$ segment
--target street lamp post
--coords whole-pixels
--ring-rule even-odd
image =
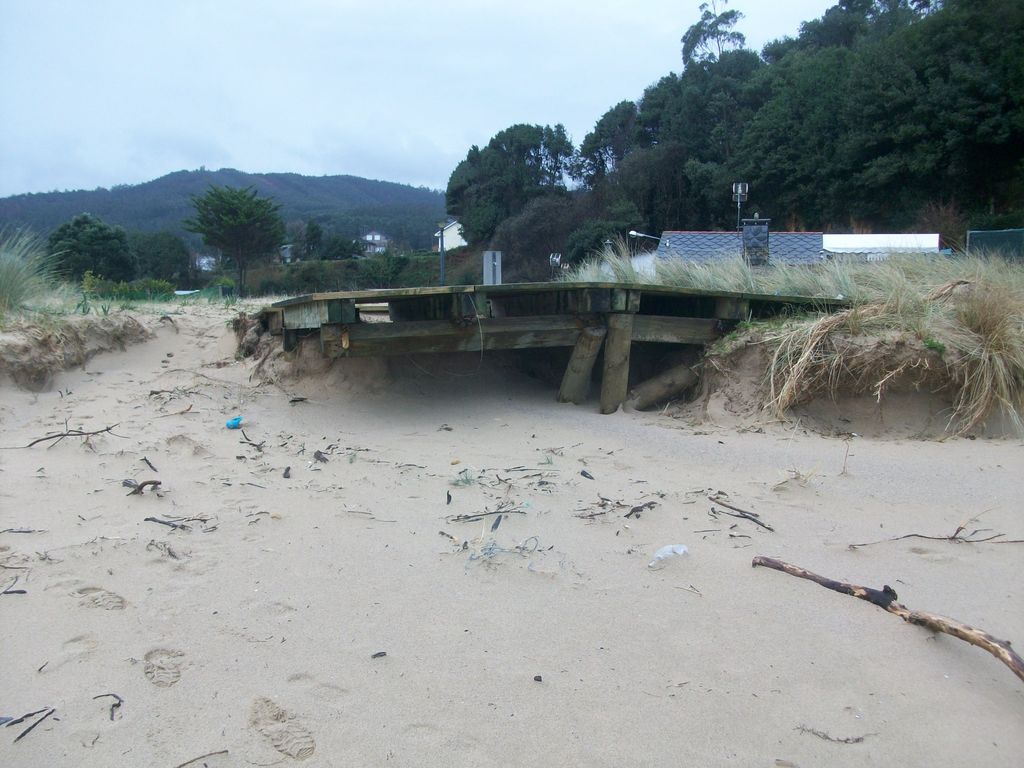
[[[446,278],[445,271],[445,257],[444,234],[445,226],[446,222],[442,221],[439,226],[439,232],[440,236],[439,241],[440,271],[440,275],[439,282],[441,286],[445,285]]]
[[[646,234],[634,230],[630,230],[628,234],[630,238],[636,239],[639,238],[646,238],[654,240],[660,242],[661,237],[658,237]]]
[[[749,184],[745,182],[737,182],[732,185],[733,193],[733,198],[737,206],[737,219],[736,228],[738,232],[741,227],[741,204],[748,198],[749,190]]]

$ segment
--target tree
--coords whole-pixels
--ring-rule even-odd
[[[741,48],[745,43],[745,35],[732,29],[743,16],[739,11],[733,10],[718,12],[717,0],[711,0],[710,4],[706,2],[700,5],[701,16],[700,20],[687,29],[680,41],[683,45],[682,56],[685,67],[697,62],[718,59],[727,48]],[[729,0],[722,0],[723,8]]]
[[[504,279],[511,282],[544,279],[549,275],[549,254],[563,251],[569,234],[576,226],[573,202],[568,195],[560,194],[534,198],[518,214],[503,221],[496,230],[492,242],[493,249],[503,251],[506,255],[503,267]]]
[[[350,259],[361,255],[363,251],[360,241],[337,235],[331,235],[324,243],[321,250],[321,258],[327,260],[337,260]]]
[[[467,241],[473,246],[490,240],[500,222],[521,212],[531,199],[555,193],[566,193],[565,178],[574,155],[574,148],[562,125],[546,126],[518,124],[497,133],[483,149],[473,146],[451,175],[446,194],[447,212],[460,218]]]
[[[578,161],[575,168],[574,177],[591,186],[599,182],[618,165],[629,151],[633,149],[637,141],[637,120],[638,112],[636,103],[627,100],[621,102],[606,113],[596,124],[594,128],[585,138],[580,148]]]
[[[57,228],[49,237],[49,250],[56,258],[60,269],[70,278],[79,281],[87,270],[98,276],[114,281],[131,281],[136,275],[136,264],[125,232],[121,227],[111,226],[91,214],[83,213]]]
[[[270,255],[284,240],[285,226],[279,212],[280,206],[268,198],[261,198],[252,187],[240,188],[211,186],[204,195],[190,197],[196,213],[195,218],[184,221],[186,230],[200,234],[205,244],[216,248],[236,265],[238,276],[238,292],[243,295],[247,268],[252,261]]]
[[[173,233],[166,232],[131,232],[128,236],[128,242],[135,256],[138,267],[138,276],[168,281],[180,285],[189,281],[190,255],[187,247],[182,239]]]
[[[320,251],[323,246],[323,229],[316,220],[310,219],[306,224],[303,258],[314,260],[319,258]]]

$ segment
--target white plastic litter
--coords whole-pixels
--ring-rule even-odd
[[[667,545],[662,547],[656,551],[652,560],[648,565],[649,568],[655,568],[664,567],[665,561],[673,557],[683,555],[688,553],[687,545],[679,544]]]

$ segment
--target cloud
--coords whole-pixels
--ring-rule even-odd
[[[6,0],[0,4],[0,82],[4,88],[5,118],[0,124],[0,195],[60,188],[88,188],[143,181],[174,170],[203,166],[320,174],[344,173],[441,188],[472,144],[484,144],[497,132],[515,123],[562,123],[579,143],[604,112],[622,99],[639,97],[645,87],[679,66],[679,36],[698,17],[697,2],[555,2],[551,0],[437,0],[431,3],[384,0],[267,0],[177,0],[173,3],[141,3],[136,0]],[[752,7],[743,26],[752,45],[797,29],[800,21],[821,14],[830,3],[806,1]]]

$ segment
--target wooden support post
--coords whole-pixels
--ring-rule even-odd
[[[326,302],[326,320],[321,319],[321,322],[334,323],[352,323],[358,321],[358,314],[354,300],[333,299]]]
[[[733,320],[746,320],[750,312],[749,301],[746,299],[731,297],[717,297],[715,305],[715,317],[720,319]]]
[[[622,312],[635,313],[639,311],[641,292],[622,289],[612,289],[611,294],[611,310],[615,312]]]
[[[469,299],[471,310],[466,314],[480,318],[492,318],[490,301],[486,292],[475,291],[466,295]]]
[[[558,402],[580,404],[585,400],[588,394],[592,371],[607,330],[603,327],[586,327],[580,334],[567,366],[558,395]]]
[[[283,330],[283,311],[279,309],[268,309],[264,311],[263,318],[265,319],[266,329],[271,335],[281,335]]]
[[[634,315],[626,313],[614,313],[607,316],[607,336],[605,344],[605,350],[600,401],[600,410],[602,414],[610,414],[615,412],[627,397],[630,355]]]

